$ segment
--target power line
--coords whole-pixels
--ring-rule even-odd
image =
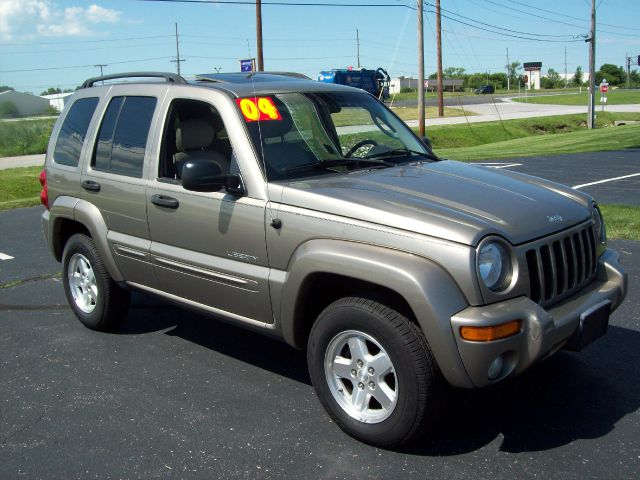
[[[95,64],[88,64],[84,65],[67,66],[59,67],[47,67],[31,69],[11,70],[0,70],[0,73],[20,73],[42,71],[49,71],[60,70],[95,67]],[[169,57],[156,57],[152,58],[122,61],[116,62],[110,62],[109,65],[113,65],[134,63],[152,61],[161,60],[165,60]]]

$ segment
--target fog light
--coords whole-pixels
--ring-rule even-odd
[[[488,377],[490,380],[494,380],[498,379],[501,375],[504,365],[504,360],[503,355],[496,357],[489,367],[488,372]]]

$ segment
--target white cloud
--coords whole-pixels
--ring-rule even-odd
[[[51,0],[0,0],[0,40],[6,41],[19,37],[29,37],[34,35],[47,36],[87,36],[93,34],[92,26],[104,23],[115,23],[121,20],[121,12],[93,4],[87,7],[73,6],[62,9]]]

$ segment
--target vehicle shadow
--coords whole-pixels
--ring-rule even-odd
[[[133,293],[131,312],[113,333],[130,335],[150,333],[165,330],[165,334],[178,337],[206,348],[304,384],[312,385],[306,367],[306,353],[295,349],[281,341],[247,329],[228,324],[216,318],[212,318],[181,308],[144,294]]]
[[[511,382],[488,389],[470,390],[454,390],[447,406],[447,412],[435,434],[427,440],[405,451],[408,455],[449,456],[474,451],[501,438],[500,450],[511,453],[549,450],[578,440],[599,438],[611,432],[619,420],[640,408],[640,373],[637,366],[640,362],[640,332],[610,325],[608,334],[579,354],[562,351]]]
[[[451,389],[446,411],[436,432],[416,445],[402,450],[405,454],[425,456],[450,456],[475,451],[501,438],[500,450],[510,453],[553,449],[580,439],[599,438],[611,432],[619,420],[640,409],[640,331],[610,325],[608,334],[579,354],[562,351],[510,382],[492,388],[473,390]],[[311,385],[306,366],[306,355],[280,341],[143,296],[135,295],[132,314],[119,327],[115,334],[141,334],[165,330],[165,334],[178,337],[240,361],[304,384]]]

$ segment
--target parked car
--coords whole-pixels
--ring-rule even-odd
[[[475,92],[477,94],[492,94],[496,91],[493,85],[485,85],[476,89]]]
[[[371,95],[358,89],[310,81],[284,73],[205,75],[189,82],[174,74],[138,73],[105,76],[88,80],[75,93],[54,127],[42,175],[43,229],[53,256],[63,264],[63,283],[68,302],[81,323],[94,330],[109,331],[127,314],[131,290],[144,291],[188,308],[282,339],[295,348],[306,349],[310,376],[319,399],[336,423],[352,436],[374,445],[391,447],[410,442],[430,431],[446,404],[447,385],[463,388],[487,387],[510,379],[562,348],[580,350],[606,332],[609,316],[624,300],[628,280],[615,251],[607,248],[604,220],[595,201],[585,193],[535,177],[440,158],[393,113]]]

